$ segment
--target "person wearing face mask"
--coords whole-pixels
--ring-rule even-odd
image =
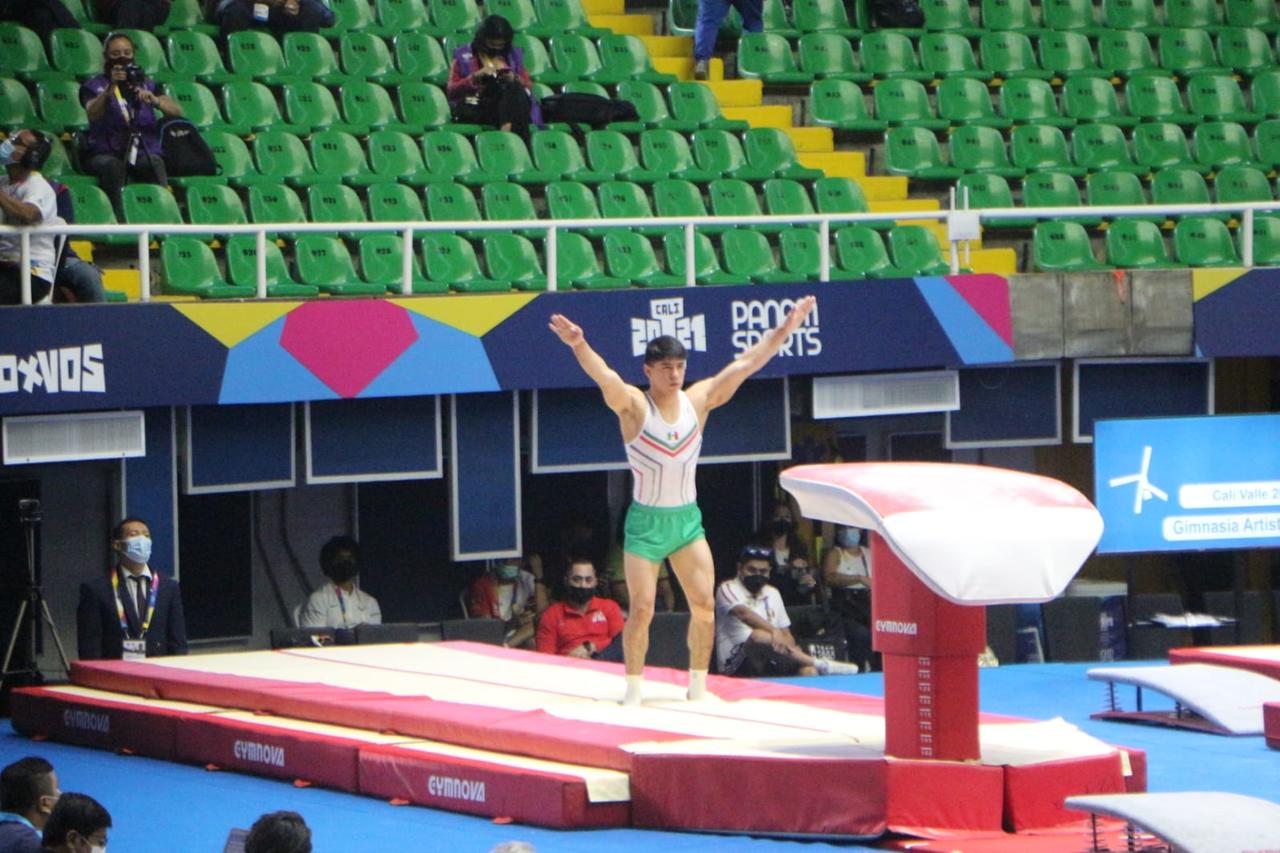
[[[43,850],[58,853],[107,853],[108,831],[112,826],[112,820],[108,811],[98,802],[91,797],[80,793],[68,792],[59,798],[43,830]]]
[[[716,650],[721,674],[746,677],[766,677],[796,675],[840,675],[858,673],[858,666],[833,660],[812,657],[800,648],[790,630],[791,623],[780,593],[769,582],[772,565],[772,551],[768,546],[753,544],[745,547],[738,558],[736,576],[721,583],[716,593]]]
[[[332,537],[322,546],[319,559],[321,570],[329,582],[309,596],[299,616],[300,628],[319,628],[350,629],[363,624],[376,625],[382,622],[380,607],[375,598],[358,587],[358,578],[360,567],[360,546],[354,538],[345,535]]]
[[[21,129],[9,135],[0,145],[0,162],[4,167],[4,174],[0,178],[0,223],[14,227],[58,223],[56,195],[53,188],[40,172],[51,151],[52,143],[43,133],[30,129]],[[32,303],[39,302],[49,295],[55,275],[56,260],[55,237],[51,234],[37,234],[30,237],[29,265]],[[21,304],[21,234],[0,234],[0,304]]]
[[[81,659],[117,659],[134,660],[171,655],[185,655],[188,651],[184,612],[179,584],[174,578],[151,567],[152,541],[148,524],[140,518],[129,517],[118,523],[111,533],[111,551],[116,564],[108,573],[82,584],[77,612],[78,653]]]
[[[490,15],[481,22],[472,41],[461,45],[455,49],[446,91],[454,121],[486,125],[513,132],[528,140],[531,124],[542,124],[540,109],[532,93],[532,81],[523,61],[523,51],[513,46],[514,32],[510,22],[500,15]]]
[[[597,597],[597,576],[592,561],[585,556],[572,558],[564,576],[564,600],[551,605],[539,617],[536,640],[538,652],[582,658],[592,658],[621,662],[623,658],[621,638],[625,620],[618,604],[606,598]]]
[[[869,668],[875,669],[878,656],[871,650],[871,580],[870,549],[862,544],[862,532],[857,528],[837,526],[835,532],[835,545],[827,552],[823,566],[824,578],[831,592],[830,609],[840,620],[849,643],[851,660],[868,664]]]
[[[770,522],[758,535],[759,540],[771,542],[773,568],[770,583],[777,588],[787,606],[818,603],[818,580],[813,568],[809,563],[809,549],[798,534],[793,510],[789,503],[780,500],[773,508]]]
[[[0,772],[0,853],[37,853],[41,848],[41,833],[60,795],[57,776],[51,764],[46,760],[37,756],[30,756],[11,763]]]
[[[506,626],[504,645],[515,648],[534,649],[535,621],[536,613],[546,605],[545,591],[543,587],[541,561],[532,557],[528,562],[529,568],[524,568],[524,562],[518,556],[492,562],[485,574],[471,583],[465,596],[469,618],[492,618],[502,620]]]

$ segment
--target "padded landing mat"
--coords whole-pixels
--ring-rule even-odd
[[[1087,670],[1088,679],[1108,683],[1110,692],[1110,708],[1092,715],[1096,719],[1123,720],[1152,723],[1234,735],[1257,735],[1263,733],[1263,706],[1265,702],[1280,701],[1280,681],[1245,670],[1201,663],[1190,663],[1185,665],[1124,668],[1098,668]],[[1156,692],[1171,698],[1176,704],[1175,709],[1168,711],[1143,710],[1142,695],[1143,690]],[[1135,707],[1131,710],[1121,709],[1115,685],[1128,685],[1137,689]]]
[[[1192,647],[1169,650],[1169,661],[1174,664],[1202,663],[1248,670],[1280,681],[1280,645],[1265,645],[1214,647]]]

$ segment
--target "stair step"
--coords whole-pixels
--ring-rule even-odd
[[[619,15],[624,13],[625,9],[625,0],[582,0],[582,7],[589,18],[594,18],[595,15]]]
[[[762,104],[763,88],[762,82],[758,80],[724,80],[722,75],[717,79],[713,73],[713,82],[707,82],[715,94],[721,107],[756,106]],[[712,61],[712,71],[719,59],[713,57]],[[692,68],[692,59],[689,66]]]
[[[792,107],[785,105],[760,105],[756,106],[730,106],[722,107],[722,113],[728,119],[748,121],[753,127],[765,127],[785,129],[792,127]]]
[[[882,202],[906,199],[908,189],[906,179],[900,176],[856,176],[851,176],[859,183],[870,206],[878,202]]]
[[[641,37],[651,57],[655,60],[659,57],[676,57],[687,58],[692,54],[693,39],[685,36],[655,35],[645,35]]]
[[[652,16],[645,14],[593,14],[589,16],[589,21],[592,26],[607,28],[618,34],[630,34],[640,36],[647,36],[654,33],[654,21]]]
[[[800,152],[797,157],[800,164],[809,168],[822,169],[828,177],[847,177],[861,180],[866,176],[864,152],[842,151],[832,151],[830,152]],[[901,194],[905,196],[906,186],[904,180]]]
[[[987,249],[974,249],[970,254],[968,265],[975,273],[990,273],[1007,276],[1017,274],[1017,252],[1011,248],[989,248]],[[961,251],[961,262],[964,263],[964,255]]]
[[[105,289],[125,292],[131,301],[136,301],[140,299],[140,279],[139,272],[135,269],[109,268],[103,270],[103,284]]]
[[[920,198],[905,198],[903,199],[885,199],[868,202],[869,208],[876,212],[894,212],[909,213],[919,211],[931,211],[940,209],[940,204],[936,199]]]
[[[692,81],[694,61],[691,56],[657,56],[652,58],[652,63],[656,71],[675,75],[681,80]],[[711,81],[722,81],[724,77],[724,69],[723,60],[714,56],[710,61],[709,69]]]
[[[786,132],[791,138],[797,152],[834,152],[834,135],[831,128],[806,126],[784,128]]]

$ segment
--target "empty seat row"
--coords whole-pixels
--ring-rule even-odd
[[[1131,219],[1119,219],[1105,232],[1106,264],[1097,260],[1088,234],[1080,223],[1073,221],[1042,222],[1035,227],[1033,242],[1034,263],[1037,269],[1044,271],[1076,272],[1120,268],[1131,269],[1242,266],[1244,231],[1238,234],[1239,248],[1225,225],[1216,219],[1205,217],[1188,217],[1179,221],[1172,234],[1173,254],[1169,252],[1162,230],[1153,223]],[[1280,265],[1280,217],[1255,216],[1252,230],[1253,262],[1258,265]]]
[[[1047,125],[1021,125],[1011,129],[1008,145],[998,129],[974,125],[960,127],[951,132],[946,151],[932,130],[914,127],[891,128],[885,135],[886,169],[889,173],[927,180],[953,180],[966,173],[991,173],[1017,178],[1029,172],[1046,170],[1081,176],[1091,172],[1123,170],[1140,175],[1174,166],[1205,173],[1228,166],[1253,166],[1269,171],[1280,165],[1280,119],[1259,124],[1252,140],[1241,125],[1231,122],[1213,122],[1200,125],[1193,133],[1190,153],[1180,128],[1173,124],[1143,125],[1134,129],[1132,152],[1122,129],[1111,125],[1084,125],[1074,129],[1070,143],[1061,129]]]
[[[1066,128],[1092,122],[1130,127],[1142,121],[1173,122],[1192,126],[1204,121],[1226,120],[1250,124],[1280,116],[1280,68],[1254,79],[1250,93],[1251,107],[1235,80],[1229,76],[1203,75],[1188,82],[1186,102],[1171,79],[1152,76],[1131,79],[1124,88],[1126,106],[1122,106],[1112,83],[1101,78],[1078,78],[1065,82],[1060,101],[1049,82],[1030,78],[1010,79],[1001,87],[998,102],[983,82],[961,77],[944,79],[936,90],[935,105],[923,83],[907,79],[883,80],[872,88],[872,108],[868,109],[863,90],[854,81],[823,80],[813,84],[808,101],[811,123],[850,131],[875,131],[899,124],[936,129],[971,124],[1002,128],[1025,123],[1048,124]]]
[[[1096,54],[1088,38],[1078,33],[1048,33],[1035,41],[1019,32],[990,32],[979,37],[976,53],[970,39],[954,33],[927,33],[917,43],[899,31],[876,31],[859,38],[856,50],[852,40],[834,33],[809,33],[800,37],[794,55],[790,41],[776,32],[747,33],[740,37],[738,48],[739,73],[746,77],[759,78],[770,84],[806,84],[817,78],[836,76],[857,80],[885,79],[903,77],[928,81],[958,75],[988,81],[995,78],[1028,77],[1044,78],[1085,76],[1104,77],[1159,73],[1185,76],[1207,73],[1255,74],[1277,66],[1276,49],[1266,34],[1256,29],[1230,29],[1212,38],[1202,30],[1169,31],[1159,37],[1156,50],[1141,32],[1117,31],[1100,38]]]

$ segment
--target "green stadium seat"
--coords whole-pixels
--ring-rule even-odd
[[[549,218],[558,220],[573,219],[599,219],[601,216],[595,195],[589,187],[582,183],[571,181],[555,181],[546,185],[544,192]],[[578,231],[594,238],[603,237],[613,229],[602,229],[585,228]]]
[[[630,230],[614,229],[604,236],[603,244],[607,270],[610,276],[642,287],[676,287],[685,285],[685,277],[666,272],[659,261],[648,237]]]
[[[1141,32],[1132,30],[1107,30],[1100,34],[1097,41],[1097,53],[1100,67],[1119,77],[1128,78],[1145,74],[1161,72],[1148,36]]]
[[[1026,175],[1022,182],[1022,201],[1024,206],[1049,208],[1068,207],[1085,207],[1076,179],[1072,176],[1057,172],[1037,172]],[[1084,225],[1093,226],[1100,224],[1101,217],[1072,217],[1071,221],[1079,222]]]
[[[604,218],[624,218],[633,219],[654,217],[654,213],[648,197],[641,186],[632,182],[615,180],[602,183],[596,189],[599,210]],[[643,234],[660,234],[671,226],[650,226],[636,229]]]
[[[368,134],[371,127],[344,120],[332,92],[321,84],[308,81],[291,81],[283,85],[282,94],[286,119],[303,133],[325,130],[341,130],[360,136]]]
[[[306,148],[298,136],[282,131],[265,131],[256,135],[252,143],[257,175],[241,182],[251,184],[267,182],[272,183],[286,183],[292,186],[304,186],[332,179],[316,171]]]
[[[936,94],[938,117],[952,126],[969,124],[1008,129],[1012,122],[996,113],[988,85],[980,81],[961,77],[941,79]]]
[[[308,146],[315,172],[331,183],[336,175],[348,185],[363,186],[385,180],[369,168],[364,149],[354,136],[344,131],[334,130],[325,130],[312,134]]]
[[[9,77],[17,77],[24,80],[36,80],[62,76],[60,71],[51,68],[41,39],[35,32],[23,26],[6,21],[0,23],[0,76]]]
[[[594,43],[584,35],[569,30],[552,36],[550,40],[549,51],[555,70],[566,80],[581,79],[593,79],[603,67],[598,51]]]
[[[591,26],[580,0],[534,0],[540,26],[549,34],[568,32],[576,32],[588,37],[594,38],[608,34],[609,30]]]
[[[1025,33],[1013,31],[997,31],[984,33],[979,39],[979,52],[981,67],[1002,79],[1021,77],[1036,77],[1047,80],[1052,78],[1052,72],[1039,66],[1030,40]]]
[[[392,130],[378,130],[370,135],[366,143],[371,171],[385,180],[402,182],[418,187],[445,178],[439,174],[429,170],[424,161],[423,154],[409,134]]]
[[[677,81],[676,75],[655,71],[645,43],[635,34],[608,34],[601,37],[597,45],[602,68],[590,77],[594,81],[607,84],[616,84],[626,80],[640,80],[664,85]]]
[[[63,0],[63,4],[78,22],[80,27],[100,36],[110,32],[112,28],[107,24],[98,22],[81,0]]]
[[[403,118],[397,114],[390,95],[382,85],[368,80],[351,80],[341,88],[341,108],[346,123],[355,128],[367,127],[373,130],[390,130],[419,135],[434,125],[428,124],[417,116],[412,110],[405,110]]]
[[[537,250],[532,242],[519,234],[495,232],[487,232],[483,239],[484,252],[487,268],[494,279],[510,282],[511,287],[521,291],[546,291],[547,279]]]
[[[694,246],[694,282],[699,285],[726,285],[743,283],[741,279],[725,271],[722,266],[710,238],[705,234],[698,231],[693,234]],[[662,238],[667,270],[673,275],[686,279],[686,269],[687,247],[683,231],[668,231]]]
[[[369,295],[379,295],[387,293],[383,283],[371,283],[361,280],[356,272],[354,263],[348,250],[342,240],[330,236],[318,234],[306,234],[298,237],[294,245],[294,257],[301,283],[317,287],[321,292],[336,296]]]
[[[428,81],[437,85],[445,85],[449,74],[450,61],[444,54],[437,39],[425,32],[400,32],[393,36],[392,43],[396,68],[405,81]]]
[[[512,182],[489,182],[481,187],[481,200],[485,221],[501,221],[534,220],[538,218],[531,196],[525,187]],[[531,238],[540,237],[546,232],[540,229],[533,228],[520,232]]]
[[[475,198],[470,189],[462,184],[445,182],[431,183],[426,187],[425,195],[427,219],[436,222],[480,222],[483,218]],[[480,237],[488,232],[468,230],[465,234],[469,237]],[[428,268],[428,278],[431,275]]]
[[[321,36],[332,39],[339,38],[344,33],[350,30],[364,30],[376,26],[374,17],[373,4],[365,0],[328,0],[328,4],[335,16],[335,26],[321,30]]]
[[[1139,121],[1121,107],[1114,87],[1110,80],[1093,77],[1074,77],[1065,81],[1062,90],[1062,111],[1064,115],[1081,123],[1096,122],[1123,127],[1131,127]]]
[[[995,128],[973,125],[956,128],[949,140],[952,165],[963,172],[976,172],[1000,175],[1004,177],[1020,177],[1026,173],[1027,169],[1011,163],[1003,135]]]
[[[742,143],[737,136],[722,130],[704,130],[696,131],[693,135],[693,144],[695,159],[700,169],[729,177],[760,181],[774,176],[773,164],[758,164],[749,162]]]
[[[1252,261],[1255,266],[1280,266],[1280,217],[1258,214],[1253,217],[1252,238]],[[1239,235],[1243,243],[1244,232]],[[1242,245],[1241,250],[1242,259],[1244,254]]]
[[[1225,19],[1228,26],[1256,28],[1273,35],[1280,31],[1280,11],[1272,0],[1225,0]]]
[[[1181,219],[1175,227],[1173,235],[1174,255],[1178,261],[1192,267],[1240,267],[1242,263],[1227,226],[1222,222],[1211,217],[1189,216]]]
[[[280,44],[272,34],[266,31],[249,29],[231,33],[225,38],[229,69],[238,77],[255,79],[270,84],[280,84],[291,78],[286,74],[284,55]]]
[[[934,74],[922,68],[911,39],[901,32],[878,30],[867,34],[862,38],[859,48],[860,63],[863,70],[878,79],[911,79],[923,81],[931,80]]]
[[[367,221],[366,213],[358,195],[352,187],[336,183],[314,184],[307,189],[307,203],[310,221],[314,223],[347,223]]]
[[[540,171],[536,166],[523,139],[515,133],[493,130],[477,134],[475,138],[475,150],[480,169],[487,173],[504,175],[507,180],[522,184],[544,184],[558,176],[548,172]]]
[[[1207,122],[1196,127],[1192,135],[1192,150],[1197,162],[1216,171],[1228,166],[1249,166],[1258,165],[1249,136],[1243,126],[1235,122]]]
[[[225,184],[229,182],[236,186],[246,186],[263,179],[255,167],[247,147],[241,138],[224,130],[205,130],[202,135],[214,156],[219,168],[218,174],[211,176],[199,176],[177,177],[170,179],[171,183],[181,186],[191,186],[202,183],[214,183]]]
[[[568,282],[574,289],[589,290],[606,290],[630,287],[629,281],[609,275],[601,268],[594,248],[588,239],[580,234],[569,232],[562,232],[557,235],[556,254],[558,286],[563,286],[562,282]]]
[[[1085,185],[1085,196],[1087,205],[1091,207],[1106,206],[1143,206],[1149,203],[1141,181],[1136,175],[1126,172],[1098,172],[1088,176]],[[1152,223],[1162,223],[1165,217],[1161,212],[1140,217]],[[1133,217],[1115,217],[1116,222]],[[1118,262],[1112,261],[1116,266],[1125,266]]]
[[[105,192],[96,185],[80,182],[68,185],[77,225],[118,225],[116,213]],[[95,243],[103,243],[111,245],[137,245],[137,236],[117,233],[116,235],[93,235],[90,239]]]
[[[981,80],[990,80],[994,76],[992,72],[979,66],[968,38],[955,32],[933,32],[924,34],[919,43],[920,64],[923,70],[930,73],[934,78],[941,79],[952,77],[969,77]]]
[[[849,21],[845,4],[839,0],[795,0],[792,4],[792,14],[795,28],[803,33],[820,32],[827,32],[848,38],[860,35],[861,31]]]
[[[695,129],[715,129],[737,131],[746,130],[748,125],[746,121],[725,119],[715,95],[711,88],[700,83],[685,81],[671,84],[668,88],[668,98],[672,116],[681,126],[672,129],[685,129],[692,124]]]
[[[486,15],[494,14],[504,17],[511,25],[515,32],[531,32],[539,29],[539,23],[537,17],[537,12],[531,0],[485,0],[484,9]]]
[[[205,183],[189,186],[186,195],[187,221],[194,225],[233,225],[246,224],[248,220],[243,204],[235,191],[228,186],[220,184]],[[222,239],[226,236],[224,232],[217,232],[217,239]]]
[[[1260,114],[1273,118],[1280,117],[1280,68],[1276,68],[1255,75],[1250,88],[1250,92],[1253,109]]]
[[[1095,257],[1088,234],[1080,223],[1072,221],[1043,221],[1035,226],[1033,236],[1033,256],[1035,268],[1043,272],[1084,272],[1111,269],[1108,265],[1100,263]]]
[[[1110,30],[1133,30],[1145,33],[1157,33],[1162,27],[1162,21],[1154,0],[1103,0],[1102,5],[1103,25]]]
[[[311,128],[285,122],[271,90],[258,81],[233,80],[223,86],[221,92],[224,116],[227,124],[237,129],[267,130],[272,129],[296,133],[307,133]]]
[[[448,182],[457,181],[470,185],[505,179],[506,172],[492,173],[484,171],[480,166],[473,146],[466,136],[454,131],[436,130],[423,135],[421,142],[421,149],[424,162],[433,180]]]
[[[226,67],[214,39],[209,34],[189,29],[174,29],[166,37],[168,60],[174,75],[173,83],[194,79],[205,84],[222,84],[235,77]],[[97,68],[90,67],[93,73],[99,73],[101,66],[101,46],[92,57]]]
[[[90,175],[81,175],[76,172],[69,155],[67,146],[60,137],[50,135],[48,138],[51,144],[49,155],[41,169],[42,174],[47,178],[69,185],[76,183],[81,183],[97,186],[97,178]]]
[[[1247,110],[1244,95],[1235,79],[1227,74],[1200,74],[1188,80],[1186,85],[1188,111],[1203,121],[1230,121],[1252,124],[1262,120],[1263,114]]]
[[[125,224],[183,224],[183,219],[174,196],[167,188],[153,184],[127,184],[122,191],[122,203]]]
[[[570,81],[571,77],[556,70],[552,62],[548,49],[541,39],[528,33],[518,31],[512,43],[522,50],[524,64],[532,79],[545,84],[560,84]],[[449,57],[445,56],[445,61],[449,62]]]
[[[799,181],[785,178],[774,178],[764,182],[763,193],[766,211],[771,215],[786,216],[796,216],[811,215],[815,213],[814,205],[804,184]]]
[[[420,240],[426,277],[431,281],[445,283],[453,290],[466,293],[483,292],[502,292],[511,290],[511,282],[486,276],[482,271],[473,246],[468,240],[458,235],[442,232],[429,232]]]
[[[255,184],[248,189],[248,209],[250,221],[256,224],[274,223],[287,224],[303,223],[307,221],[304,207],[295,190],[282,184]],[[293,237],[289,231],[282,236]],[[273,239],[275,235],[269,234],[267,239]]]
[[[79,82],[71,78],[46,78],[36,82],[37,101],[41,116],[39,126],[57,133],[75,132],[85,130],[89,123],[85,110],[79,99]]]
[[[836,263],[832,271],[832,279],[901,278],[910,275],[892,265],[881,234],[864,224],[845,225],[834,232]]]
[[[773,248],[764,234],[747,228],[740,228],[723,233],[721,240],[725,271],[739,282],[772,283],[796,281],[794,274],[779,270]]]
[[[1218,63],[1218,58],[1212,40],[1206,31],[1199,29],[1167,29],[1159,36],[1157,52],[1161,67],[1168,72],[1184,77],[1196,74],[1210,73],[1215,74],[1227,73],[1229,69]]]
[[[1280,168],[1280,120],[1268,119],[1257,124],[1254,129],[1253,138],[1258,162],[1268,169]]]
[[[1221,64],[1242,75],[1251,76],[1277,66],[1276,55],[1266,34],[1262,30],[1249,27],[1230,27],[1222,30],[1216,38],[1217,52]]]
[[[1048,125],[1058,128],[1068,128],[1075,125],[1075,120],[1062,115],[1052,88],[1047,81],[1034,78],[1013,78],[1005,82],[1001,89],[999,109],[1000,115],[1015,124]]]
[[[660,217],[707,217],[707,208],[699,188],[691,182],[678,179],[664,179],[654,183],[652,190],[652,197],[655,214]],[[713,227],[708,226],[707,231],[722,231],[725,226]]]
[[[943,257],[941,248],[932,231],[921,225],[898,225],[889,230],[889,247],[895,266],[911,276],[932,276],[949,274],[951,270],[950,265]]]
[[[1184,28],[1189,29],[1198,29],[1217,28],[1223,22],[1223,11],[1217,0],[1164,0],[1165,22],[1167,28],[1174,29]]]
[[[343,71],[350,77],[369,80],[385,85],[394,85],[414,79],[397,70],[392,54],[383,38],[370,32],[350,31],[342,36],[339,45],[339,53]]]
[[[797,46],[800,70],[822,80],[840,80],[866,82],[872,79],[872,75],[862,70],[850,40],[834,32],[807,33],[800,37]]]
[[[610,178],[630,181],[651,182],[663,178],[665,173],[644,168],[640,163],[632,144],[626,136],[618,131],[606,130],[596,130],[588,133],[586,139],[586,157],[592,171],[610,176]]]
[[[821,270],[821,251],[820,238],[817,231],[809,228],[791,228],[783,231],[778,235],[779,253],[782,268],[777,274],[778,280],[811,282],[820,280]]]
[[[632,103],[639,115],[639,122],[612,122],[607,128],[627,133],[637,133],[646,128],[663,128],[689,130],[696,129],[696,124],[682,128],[677,128],[662,91],[654,84],[639,80],[619,82],[616,92],[618,98]]]
[[[828,176],[814,182],[813,187],[815,206],[818,213],[866,213],[869,209],[861,186],[855,181],[847,177],[837,176]]]
[[[1266,202],[1274,200],[1270,183],[1262,170],[1250,166],[1236,165],[1223,168],[1215,177],[1214,186],[1214,195],[1217,202],[1223,204],[1250,202]]]
[[[426,30],[432,27],[428,11],[422,0],[373,0],[377,26],[369,33],[389,37],[405,32]]]
[[[1147,168],[1135,162],[1129,150],[1127,138],[1121,128],[1111,124],[1089,124],[1080,126],[1072,133],[1071,142],[1072,159],[1076,165],[1090,172],[1103,171],[1128,171],[1137,174],[1147,174]]]
[[[424,128],[424,132],[434,130],[449,130],[465,134],[473,134],[485,129],[480,125],[453,122],[449,105],[442,89],[433,83],[416,81],[402,84],[396,88],[399,105],[399,115],[413,118],[412,126]]]
[[[740,179],[724,178],[712,182],[708,186],[708,195],[712,213],[717,216],[758,216],[764,213],[753,185]],[[777,224],[758,224],[750,226],[762,232],[774,232],[790,226]],[[708,227],[707,231],[721,230]]]
[[[1032,34],[1038,33],[1041,29],[1041,23],[1038,15],[1039,7],[1034,5],[1028,0],[981,0],[980,7],[981,20],[983,29],[989,31],[1016,31]]]
[[[197,296],[203,298],[247,298],[255,296],[256,288],[249,285],[234,285],[224,280],[218,268],[217,260],[209,246],[194,237],[174,236],[165,239],[161,247],[162,291],[166,294]]]
[[[1096,59],[1087,36],[1080,31],[1050,31],[1040,37],[1037,44],[1041,66],[1051,71],[1059,77],[1070,79],[1078,77],[1095,77],[1108,78],[1110,74],[1101,68]]]
[[[697,168],[689,142],[683,135],[672,130],[653,129],[644,131],[639,138],[640,161],[647,171],[673,178],[705,183],[719,176],[715,172]],[[535,144],[544,133],[534,137]]]
[[[800,70],[792,53],[790,43],[783,37],[773,32],[743,33],[738,42],[738,68],[740,76],[749,79],[760,79],[769,85],[810,84],[814,78],[814,73]]]
[[[389,293],[400,293],[402,287],[404,244],[401,235],[385,234],[362,234],[357,241],[362,279],[370,283],[382,284]],[[448,291],[448,283],[429,281],[423,273],[421,261],[411,246],[409,252],[412,266],[411,277],[411,292],[415,294],[444,293]]]
[[[235,128],[225,125],[215,97],[209,88],[202,83],[191,81],[170,81],[164,85],[164,91],[183,109],[183,117],[202,129],[217,128],[221,127],[232,131],[242,136],[252,131],[249,127]]]
[[[35,112],[34,105],[25,85],[16,79],[8,78],[0,78],[0,128],[10,130],[36,126],[40,121]]]
[[[102,72],[102,42],[96,35],[86,30],[77,28],[56,28],[50,35],[49,56],[53,69],[65,76],[74,77],[81,80],[98,75]],[[8,47],[3,42],[4,25],[0,25],[0,47]],[[4,73],[2,64],[0,64],[0,74]]]
[[[1125,86],[1126,100],[1131,114],[1143,121],[1171,122],[1190,126],[1199,122],[1199,118],[1186,110],[1182,97],[1174,80],[1168,77],[1152,75],[1143,75],[1129,78]]]
[[[413,188],[397,182],[384,182],[368,186],[367,199],[370,220],[374,222],[417,222],[426,220],[422,199]]]
[[[1159,207],[1186,204],[1209,204],[1211,200],[1207,184],[1203,176],[1197,171],[1185,168],[1171,167],[1156,172],[1151,178],[1151,195],[1153,204]]]
[[[536,172],[547,176],[547,181],[564,180],[597,183],[609,178],[608,174],[590,170],[575,137],[565,131],[543,130],[533,135],[531,141],[531,152]],[[674,133],[669,131],[652,131],[656,133]],[[684,138],[674,134],[682,143]]]
[[[1116,219],[1107,230],[1105,237],[1108,263],[1123,269],[1178,268],[1186,266],[1170,258],[1159,226],[1153,222],[1126,217]]]
[[[1137,163],[1151,171],[1176,166],[1180,167],[1189,166],[1204,168],[1194,161],[1184,130],[1178,125],[1166,122],[1140,124],[1133,129],[1132,136],[1134,158]]]
[[[451,34],[470,40],[482,19],[475,0],[428,0],[432,31],[437,35],[443,36]]]
[[[921,5],[924,16],[924,28],[929,31],[954,33],[968,38],[976,38],[982,34],[983,28],[977,26],[972,16],[968,0],[924,0]]]
[[[791,136],[781,129],[772,127],[757,127],[749,130],[744,134],[742,142],[748,166],[747,170],[738,170],[744,174],[757,173],[769,177],[781,177],[802,180],[814,180],[823,176],[822,170],[805,167],[799,163],[796,149]]]
[[[950,165],[944,155],[937,138],[931,130],[918,127],[894,127],[887,131],[885,137],[885,157],[886,171],[892,175],[901,175],[924,180],[953,180],[963,174],[964,170]]]
[[[246,286],[256,293],[257,279],[257,249],[256,236],[251,234],[238,234],[229,238],[225,249],[228,277],[233,285]],[[268,240],[264,245],[265,275],[268,297],[303,297],[316,295],[320,292],[315,286],[301,284],[291,277],[280,249],[274,242]]]
[[[937,117],[930,102],[924,85],[916,80],[905,78],[894,78],[880,81],[873,89],[876,117],[892,127],[902,126],[935,130],[945,129],[950,125],[949,121]]]
[[[970,209],[1013,208],[1015,204],[1011,188],[1006,178],[998,174],[984,173],[970,173],[960,177],[956,185],[956,200],[959,207]],[[1034,219],[1021,218],[1017,219],[992,219],[983,221],[984,227],[997,229],[1030,227],[1036,223]]]
[[[871,116],[867,110],[863,93],[858,84],[850,80],[838,79],[824,79],[816,81],[809,91],[808,114],[812,123],[819,126],[831,127],[837,130],[871,132],[883,131],[887,126],[887,122]]]
[[[282,50],[284,62],[284,75],[297,79],[311,80],[329,85],[341,85],[348,81],[349,75],[345,74],[340,67],[335,52],[327,39],[317,33],[307,32],[291,32],[285,34],[282,43]]]
[[[793,24],[790,15],[791,4],[784,4],[783,0],[764,0],[763,5],[762,17],[764,30],[775,33],[789,39],[799,38],[802,34],[800,29]]]
[[[1091,35],[1096,34],[1100,28],[1097,21],[1094,6],[1091,0],[1042,0],[1041,6],[1044,28],[1053,31],[1071,31]]]

